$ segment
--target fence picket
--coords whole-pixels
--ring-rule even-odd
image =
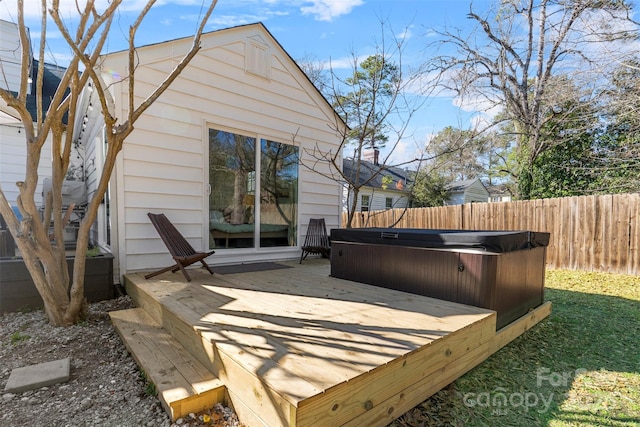
[[[629,246],[629,258],[627,273],[632,274],[640,274],[640,193],[635,193],[630,195],[629,205],[630,203],[629,230],[630,239]]]

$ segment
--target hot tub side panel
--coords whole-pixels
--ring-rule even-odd
[[[458,271],[458,254],[454,252],[442,251],[435,251],[421,248],[342,242],[332,242],[331,263],[331,276],[344,279],[406,292],[414,293],[444,300],[455,301],[457,297],[457,291],[456,287]]]
[[[498,312],[498,318],[497,325],[498,329],[507,325],[525,314],[530,310],[541,305],[544,301],[545,263],[546,257],[546,247],[539,247],[528,250],[524,250],[503,254],[497,259],[497,266],[495,278],[495,292],[496,296],[491,308]]]
[[[496,297],[496,288],[490,285],[495,279],[498,266],[498,261],[501,255],[490,253],[472,253],[458,252],[457,278],[456,287],[457,289],[455,302],[486,308],[493,309],[494,304]]]
[[[336,241],[332,243],[331,264],[331,276],[339,278],[489,309],[497,311],[497,329],[501,328],[543,303],[544,271],[544,257],[546,248],[542,247],[505,253],[474,253],[445,250]]]

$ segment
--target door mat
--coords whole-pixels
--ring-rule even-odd
[[[280,264],[273,262],[261,262],[257,263],[238,264],[223,266],[213,267],[214,272],[220,274],[235,274],[239,273],[252,272],[273,270],[291,268],[291,267],[286,265]]]

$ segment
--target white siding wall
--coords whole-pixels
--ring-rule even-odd
[[[88,201],[91,201],[97,188],[102,170],[101,166],[104,161],[102,151],[102,133],[96,138],[87,142],[84,152],[85,163],[84,164],[85,178],[87,189]],[[105,213],[106,207],[103,202],[99,209],[96,220],[93,225],[90,232],[90,241],[104,247],[109,247],[106,243],[106,222]]]
[[[455,205],[464,204],[465,196],[464,198],[465,194],[466,193],[462,192],[451,193],[449,200],[444,204],[447,205]]]
[[[19,32],[17,24],[8,21],[0,20],[0,60],[2,63],[2,73],[0,77],[0,87],[18,93],[21,81],[21,61],[22,49]],[[28,85],[28,93],[30,93],[30,85]]]
[[[393,205],[392,209],[402,209],[407,207],[408,200],[408,196],[404,193],[388,191],[378,189],[374,192],[371,187],[364,187],[360,192],[358,196],[358,201],[356,209],[356,212],[362,212],[361,199],[362,194],[369,195],[371,202],[371,211],[382,211],[387,210],[386,205],[386,198],[389,197],[393,198]],[[353,194],[351,193],[347,200],[346,189],[345,190],[344,200],[352,201]],[[343,211],[347,212],[347,205],[343,204]],[[395,218],[391,219],[395,221]]]
[[[512,198],[512,196],[508,195],[496,195],[494,196],[490,196],[489,198],[490,200],[488,201],[494,203],[503,202],[510,202]]]
[[[408,202],[408,196],[404,193],[378,189],[374,190],[370,187],[364,187],[359,191],[356,209],[358,212],[362,211],[362,195],[368,195],[370,198],[370,210],[375,211],[386,210],[386,199],[392,197],[393,201],[392,209],[401,209],[406,207]],[[347,205],[343,205],[343,210],[347,211],[350,206],[352,198],[352,193],[347,200],[347,198],[345,198]]]
[[[386,199],[389,198],[393,199],[392,205],[392,209],[400,209],[406,207],[408,200],[406,195],[388,191],[378,189],[374,191],[367,189],[369,191],[359,193],[362,194],[369,194],[371,198],[370,201],[370,211],[379,211],[388,209],[386,205]],[[360,197],[359,200],[358,211],[362,211],[360,204]]]
[[[463,190],[457,191],[451,194],[449,199],[444,205],[456,205],[468,203],[481,202],[489,202],[489,194],[486,188],[479,180],[476,180],[468,186]]]
[[[0,125],[0,185],[11,206],[16,206],[16,200],[19,192],[15,182],[24,181],[26,168],[26,152],[24,128],[20,125]],[[44,177],[51,176],[51,145],[49,140],[43,148],[38,172],[40,179],[35,196],[36,203],[40,203],[42,199],[41,195],[42,189],[42,181]]]
[[[208,127],[237,131],[245,135],[291,144],[294,133],[296,144],[310,147],[317,143],[324,150],[337,149],[338,138],[328,125],[335,122],[332,110],[287,56],[258,24],[203,35],[201,50],[170,88],[136,123],[136,130],[127,138],[119,164],[117,197],[119,234],[118,239],[121,272],[158,268],[166,265],[170,261],[167,251],[146,216],[147,212],[164,212],[197,250],[208,248],[208,172],[207,167]],[[310,217],[324,217],[328,229],[339,226],[340,186],[300,166],[299,173],[299,242],[303,240]],[[190,47],[191,39],[186,39],[139,49],[140,65],[137,70],[137,103],[141,102],[175,65],[177,58]],[[281,248],[220,252],[208,260],[217,263],[299,257],[299,248]],[[266,78],[245,71],[245,44],[249,39],[270,45],[271,69]],[[106,57],[103,67],[126,76],[126,56],[121,53]],[[122,105],[121,117],[126,117],[124,94],[128,87],[124,83],[116,92],[116,105]]]

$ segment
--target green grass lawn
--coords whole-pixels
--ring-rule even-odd
[[[545,299],[552,302],[552,315],[518,338],[461,378],[394,422],[389,426],[548,426],[555,427],[578,426],[640,426],[640,277],[632,276],[572,271],[551,270],[546,273]]]

